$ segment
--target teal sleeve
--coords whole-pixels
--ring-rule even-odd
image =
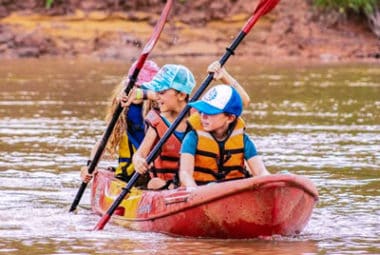
[[[247,160],[253,157],[258,155],[258,153],[256,149],[256,147],[252,140],[251,140],[247,134],[244,134],[244,158]]]
[[[187,133],[182,141],[181,152],[182,153],[187,153],[193,155],[195,155],[198,141],[198,138],[195,132],[196,131],[191,131]]]

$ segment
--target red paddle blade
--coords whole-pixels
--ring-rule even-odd
[[[160,17],[154,28],[153,32],[150,38],[147,43],[146,43],[140,56],[135,67],[135,69],[132,73],[132,77],[137,78],[139,72],[142,68],[149,54],[152,50],[157,42],[164,27],[168,17],[173,4],[173,0],[168,0],[162,12],[161,13]],[[129,90],[127,91],[125,92],[129,92]]]
[[[264,15],[268,13],[270,11],[277,5],[280,0],[261,0],[255,10],[254,13],[256,13],[260,11],[262,12],[262,15]]]
[[[251,17],[247,22],[243,28],[242,31],[246,33],[247,34],[260,17],[266,14],[272,10],[279,2],[281,0],[261,0],[257,6]]]
[[[157,42],[164,27],[168,16],[172,7],[173,3],[173,0],[168,0],[165,6],[157,23],[154,28],[152,35],[149,40],[145,45],[136,65],[135,69],[140,70],[141,70],[144,64],[146,59],[153,48]]]
[[[105,214],[99,221],[96,226],[95,226],[93,230],[96,231],[103,230],[104,227],[110,219],[111,217],[111,215],[107,214]]]
[[[150,39],[145,46],[142,53],[145,54],[150,52],[158,40],[159,37],[164,27],[168,16],[172,6],[173,2],[173,0],[168,0],[163,10],[159,20],[156,25],[154,29],[153,33]]]

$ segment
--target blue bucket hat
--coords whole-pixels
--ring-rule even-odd
[[[240,116],[242,112],[243,108],[242,100],[239,94],[233,87],[226,85],[217,85],[209,90],[200,100],[188,104],[200,112],[209,115],[213,115],[221,113],[225,113],[232,114],[236,116]]]
[[[150,82],[144,83],[142,84],[142,88],[154,91],[159,92],[169,89],[174,89],[189,95],[195,86],[195,80],[193,75],[189,69],[182,65],[170,64],[166,64],[157,73]]]

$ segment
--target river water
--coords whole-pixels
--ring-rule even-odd
[[[128,68],[129,63],[113,62],[104,63],[74,60],[1,60],[0,67],[0,254],[193,254],[352,254],[380,254],[380,64],[321,64],[317,65],[254,63],[236,58],[226,63],[228,67],[250,94],[252,103],[244,112],[248,132],[255,142],[268,168],[273,173],[285,170],[308,177],[317,185],[320,195],[320,199],[307,226],[299,236],[291,237],[276,236],[270,239],[234,240],[196,239],[170,237],[162,234],[134,232],[109,223],[103,231],[90,231],[100,218],[89,211],[89,188],[85,194],[76,213],[67,213],[80,184],[79,169],[86,161],[93,145],[105,129],[104,112],[110,92]],[[179,59],[158,59],[160,64],[169,62],[186,64],[193,70],[199,84],[205,77],[205,69],[212,60]]]

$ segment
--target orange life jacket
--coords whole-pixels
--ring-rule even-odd
[[[194,179],[197,184],[205,184],[210,182],[244,178],[249,176],[249,172],[245,169],[244,156],[244,131],[245,127],[244,122],[241,118],[238,118],[233,127],[229,132],[227,138],[222,142],[218,142],[212,135],[212,134],[204,130],[201,123],[199,114],[197,113],[191,115],[188,121],[191,126],[197,134],[198,140],[195,157],[194,168]]]
[[[178,137],[176,137],[174,133],[168,139],[162,146],[159,154],[153,163],[153,167],[151,169],[151,177],[159,177],[164,180],[172,180],[176,178],[178,174],[179,168],[179,162],[180,154],[181,142]],[[148,125],[155,129],[158,137],[155,144],[158,142],[168,129],[169,127],[165,122],[162,116],[155,110],[151,110],[147,115],[146,119],[147,125]]]

